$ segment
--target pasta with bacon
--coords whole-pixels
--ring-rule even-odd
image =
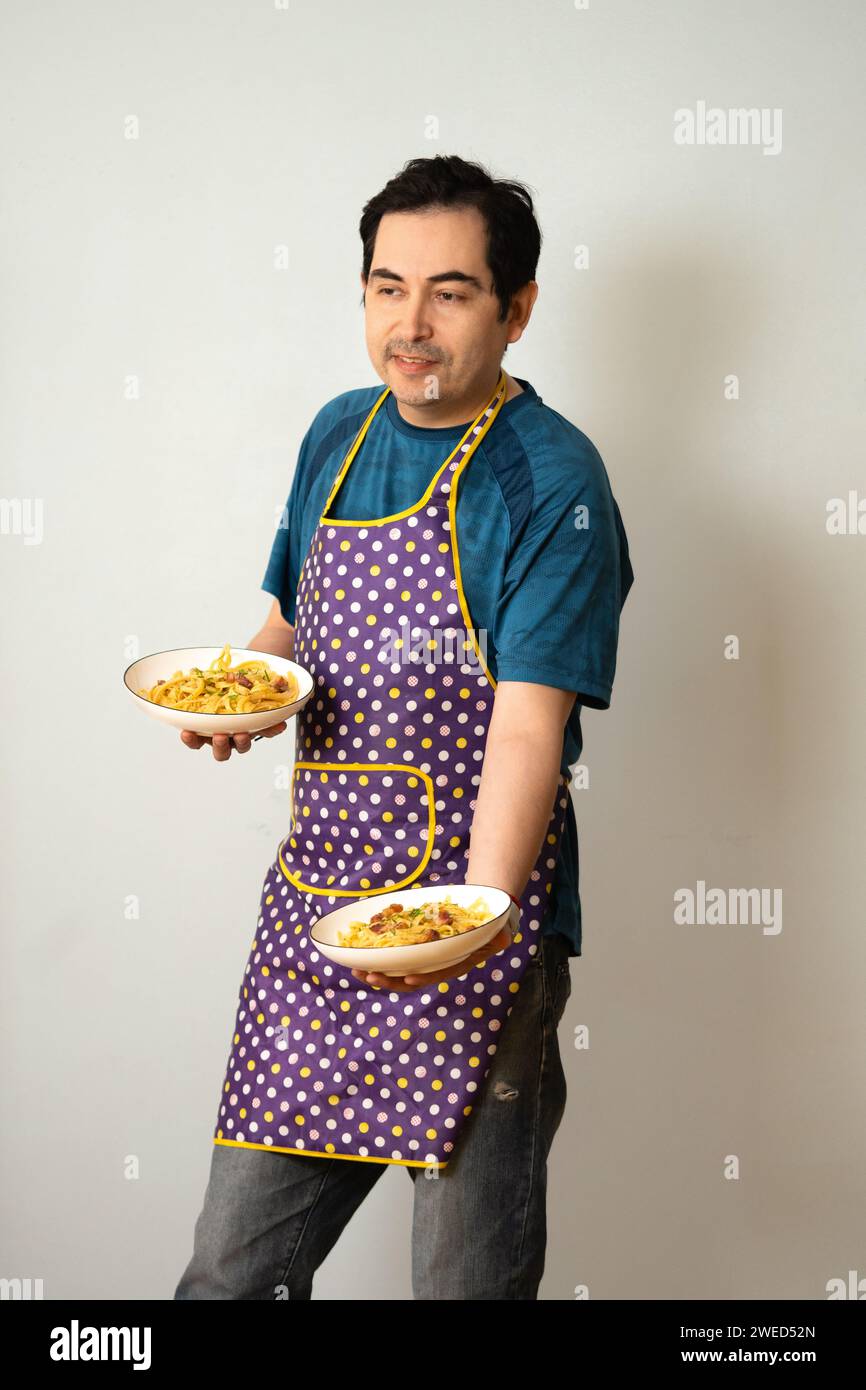
[[[170,678],[158,680],[150,689],[142,688],[137,693],[152,702],[185,712],[225,714],[251,713],[286,706],[297,698],[299,691],[298,683],[293,676],[278,676],[263,659],[247,660],[232,666],[230,644],[226,644],[221,653],[205,670],[194,666],[189,672],[176,671]]]

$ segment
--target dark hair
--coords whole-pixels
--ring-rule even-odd
[[[363,246],[362,272],[366,280],[369,276],[375,240],[381,218],[385,213],[415,211],[431,208],[477,208],[484,219],[487,230],[486,260],[492,274],[494,290],[500,302],[499,322],[506,319],[513,294],[534,278],[541,248],[541,233],[535,217],[531,194],[524,185],[511,181],[494,179],[480,164],[466,161],[455,155],[437,155],[432,157],[411,159],[363,208],[359,229]]]

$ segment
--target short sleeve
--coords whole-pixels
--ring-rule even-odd
[[[278,599],[281,613],[286,622],[294,625],[296,617],[296,595],[303,556],[303,535],[304,503],[308,494],[308,478],[313,427],[311,426],[302,442],[288,498],[277,527],[261,588]]]
[[[567,438],[543,449],[533,462],[532,502],[516,536],[511,536],[502,590],[495,612],[493,636],[498,680],[536,681],[576,693],[576,703],[598,709],[609,709],[616,665],[620,612],[634,578],[624,526],[601,458],[591,440],[575,429]]]

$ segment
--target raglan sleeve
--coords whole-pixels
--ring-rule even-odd
[[[307,432],[301,444],[288,498],[279,518],[261,588],[278,599],[281,613],[286,622],[294,625],[296,617],[296,593],[303,561],[303,537],[304,503],[309,491],[310,459],[314,424]]]
[[[604,710],[610,706],[615,671],[621,610],[634,579],[625,529],[602,459],[589,438],[576,430],[576,437],[541,450],[534,472],[531,501],[510,542],[500,599],[495,609],[493,634],[498,681],[516,680],[546,684],[575,693],[577,704]]]

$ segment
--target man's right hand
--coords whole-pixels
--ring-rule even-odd
[[[211,745],[215,760],[224,761],[229,759],[233,750],[239,753],[249,752],[254,735],[239,733],[234,735],[216,734],[212,737],[201,736],[189,730],[181,730],[181,739],[188,748],[199,749],[206,744]],[[282,733],[287,727],[287,721],[283,721],[258,731],[260,735],[270,738]]]

